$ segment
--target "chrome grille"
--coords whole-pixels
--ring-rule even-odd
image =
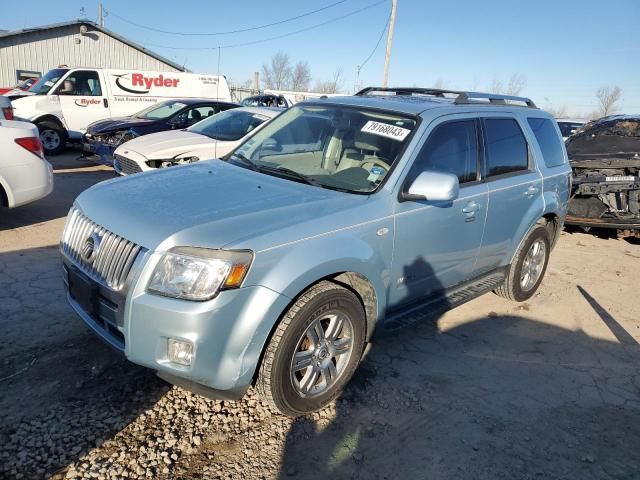
[[[115,290],[120,290],[124,284],[141,247],[111,232],[89,219],[78,208],[73,207],[69,213],[61,244],[64,254],[77,266],[88,275]],[[92,250],[92,255],[88,259],[87,250]],[[97,246],[94,242],[96,237],[100,240]]]
[[[134,161],[128,158],[121,155],[114,155],[114,165],[118,171],[122,172],[126,175],[138,173],[142,172],[142,170],[138,164]]]

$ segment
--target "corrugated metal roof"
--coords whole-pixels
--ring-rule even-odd
[[[154,58],[159,61],[164,63],[178,70],[188,72],[189,70],[182,66],[163,57],[158,54],[107,29],[90,20],[77,20],[70,21],[36,27],[10,31],[4,31],[0,30],[0,39],[8,37],[21,35],[39,31],[48,30],[83,24],[89,26],[126,44]]]

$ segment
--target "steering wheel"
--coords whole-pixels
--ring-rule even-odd
[[[384,170],[384,174],[386,175],[389,169],[389,165],[386,163],[380,160],[368,160],[363,162],[360,166],[367,171],[370,171],[371,168],[375,166],[382,168]]]

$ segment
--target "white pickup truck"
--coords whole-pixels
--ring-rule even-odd
[[[14,208],[39,199],[48,195],[53,190],[53,175],[51,166],[44,158],[42,144],[39,138],[37,128],[32,124],[26,122],[7,120],[4,114],[0,114],[0,207]],[[11,109],[8,97],[0,97],[0,112]]]
[[[47,72],[31,90],[35,95],[16,99],[13,103],[16,117],[30,121],[37,125],[46,155],[61,152],[65,147],[67,140],[80,140],[88,125],[95,121],[112,117],[127,116],[143,109],[153,103],[176,98],[207,98],[231,101],[231,95],[225,76],[176,72],[160,72],[87,68],[57,68]]]

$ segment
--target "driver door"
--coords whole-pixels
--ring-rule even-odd
[[[428,201],[403,201],[398,204],[395,218],[396,230],[392,269],[392,281],[389,294],[391,308],[423,300],[471,277],[473,273],[485,226],[488,203],[488,186],[480,181],[480,168],[479,127],[476,119],[457,117],[440,123],[427,132],[426,140],[419,151],[405,180],[405,189],[419,173],[433,171],[457,174],[460,185],[458,198],[450,202]]]
[[[71,138],[78,138],[85,132],[88,125],[95,121],[110,117],[110,112],[108,100],[103,94],[104,90],[98,72],[94,70],[74,70],[61,82],[56,92],[59,97],[61,109]],[[70,82],[73,87],[69,90],[65,90],[65,82]]]

